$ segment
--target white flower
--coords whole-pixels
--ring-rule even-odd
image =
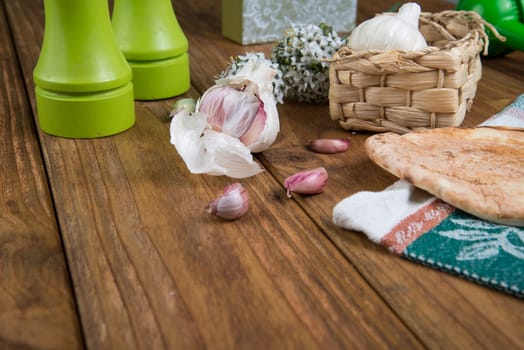
[[[324,24],[317,25],[301,25],[293,24],[272,50],[272,61],[278,64],[283,74],[282,78],[285,85],[285,97],[296,99],[300,102],[308,102],[313,103],[328,101],[329,80],[328,63],[322,60],[331,58],[336,51],[345,44],[345,40],[341,38],[328,26]]]

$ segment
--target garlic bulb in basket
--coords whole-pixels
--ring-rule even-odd
[[[192,173],[204,173],[214,175],[225,175],[235,178],[242,178],[254,175],[262,171],[260,167],[253,159],[251,152],[260,152],[270,147],[275,140],[279,130],[279,119],[274,96],[272,82],[275,72],[272,68],[261,62],[248,62],[234,75],[217,80],[214,85],[204,93],[197,103],[194,113],[184,108],[174,115],[170,128],[171,142],[175,147]]]
[[[418,22],[421,10],[419,5],[415,3],[406,3],[400,7],[398,13],[385,13],[377,15],[375,17],[365,21],[356,27],[352,32],[348,40],[348,46],[352,49],[357,51],[374,49],[379,50],[398,50],[415,51],[423,48],[427,46],[425,39],[418,29]]]

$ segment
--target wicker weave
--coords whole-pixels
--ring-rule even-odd
[[[419,51],[383,51],[377,50],[353,51],[348,47],[341,48],[334,56],[330,65],[330,84],[329,97],[331,119],[338,120],[342,128],[356,130],[367,130],[379,132],[390,131],[405,133],[415,129],[421,129],[460,125],[471,105],[476,92],[477,83],[481,76],[480,52],[487,49],[488,40],[484,30],[485,21],[476,13],[468,11],[446,11],[438,13],[421,13],[419,27],[429,46]]]

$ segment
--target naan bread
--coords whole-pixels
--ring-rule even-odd
[[[429,192],[450,204],[480,218],[508,225],[524,226],[524,131],[515,131],[481,127],[477,128],[453,128],[449,127],[411,132],[402,136],[392,133],[377,134],[368,138],[365,145],[369,157],[380,166],[400,178],[408,181],[414,185]]]

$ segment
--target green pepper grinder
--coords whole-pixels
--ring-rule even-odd
[[[188,41],[180,27],[170,0],[115,0],[112,19],[113,29],[120,47],[133,71],[133,82],[135,99],[142,100],[153,100],[173,97],[184,93],[189,90],[190,85],[188,47]]]
[[[498,33],[506,38],[506,42],[501,42],[495,38],[494,34],[488,29],[486,30],[489,37],[489,43],[488,50],[489,56],[497,56],[506,54],[514,50],[524,51],[524,0],[459,0],[456,6],[457,10],[463,10],[474,11],[481,15],[485,20],[494,26]]]
[[[33,72],[37,108],[40,127],[44,132],[58,136],[72,138],[93,138],[116,134],[133,126],[135,118],[132,78],[132,72],[119,48],[112,31],[107,0],[44,0],[45,22],[45,29],[40,56]]]

